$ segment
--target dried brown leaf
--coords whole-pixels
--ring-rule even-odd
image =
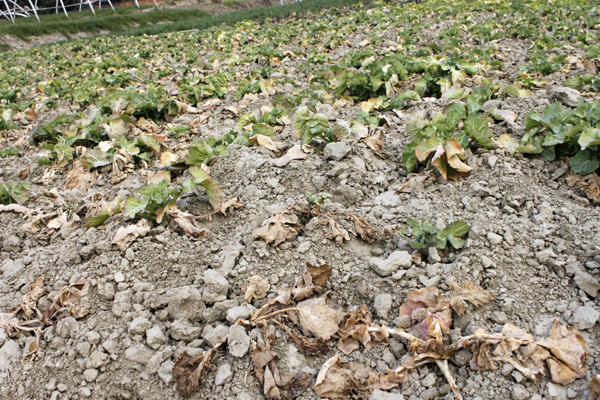
[[[0,205],[0,213],[3,212],[12,212],[24,214],[28,214],[32,212],[33,212],[33,210],[21,205],[15,204],[11,204],[7,205]]]
[[[273,244],[273,246],[277,246],[287,240],[295,237],[298,233],[297,228],[298,230],[301,226],[298,216],[294,214],[290,214],[285,211],[272,217],[265,221],[262,226],[253,231],[252,236],[255,240],[260,239],[264,240],[267,244]]]
[[[567,385],[571,383],[576,379],[585,376],[587,369],[585,361],[588,354],[587,347],[585,340],[576,328],[567,326],[555,318],[552,326],[547,337],[537,343],[548,350],[553,356],[547,359],[547,363],[550,374],[553,381],[563,385]]]
[[[28,320],[34,316],[40,314],[37,308],[37,301],[47,292],[43,284],[43,278],[37,278],[29,284],[30,289],[22,298],[21,303],[12,309],[11,308],[10,313],[17,315],[21,314]]]
[[[363,305],[360,309],[347,313],[342,323],[338,332],[340,339],[338,343],[338,347],[344,354],[349,355],[355,350],[359,349],[361,344],[368,350],[378,343],[382,343],[386,342],[389,336],[387,327],[374,325],[371,320],[372,316],[366,305]]]
[[[373,243],[378,240],[379,240],[382,235],[377,229],[363,218],[361,218],[355,214],[351,213],[344,214],[351,219],[354,225],[356,232],[362,239],[368,243]]]
[[[347,230],[340,225],[331,215],[327,214],[320,214],[317,218],[313,218],[309,223],[311,225],[325,225],[329,227],[329,231],[325,237],[331,240],[335,240],[338,245],[342,245],[344,241],[350,241],[350,236]]]
[[[291,148],[282,156],[276,159],[271,161],[272,165],[279,167],[286,166],[290,162],[294,160],[303,160],[307,158],[308,154],[303,151],[301,145],[296,145]]]
[[[300,327],[306,335],[310,335],[323,340],[329,340],[339,329],[339,323],[343,317],[343,313],[339,307],[331,300],[324,297],[319,297],[305,300],[297,304]]]
[[[319,286],[324,287],[328,279],[332,272],[332,267],[327,264],[313,265],[307,261],[306,266],[306,270],[310,275],[313,283]]]
[[[415,187],[431,178],[431,175],[424,173],[419,174],[412,174],[405,183],[404,182],[396,192],[397,193],[411,193]]]
[[[253,275],[246,280],[243,284],[242,289],[245,293],[244,298],[246,302],[250,302],[254,299],[260,299],[264,298],[267,294],[270,288],[270,284],[266,279],[262,277],[257,275]]]
[[[276,154],[280,154],[283,144],[279,142],[274,142],[270,137],[260,134],[256,134],[249,138],[249,142],[272,151]]]
[[[476,307],[478,307],[491,301],[494,297],[492,293],[485,290],[469,281],[466,281],[462,287],[455,282],[450,283],[450,289],[452,292],[450,299],[450,304],[453,310],[459,315],[463,315],[466,311],[467,307],[467,303],[470,303]]]
[[[187,352],[183,352],[180,357],[176,360],[172,370],[176,385],[177,390],[182,397],[190,397],[196,389],[204,376],[210,368],[210,363],[216,351],[223,342],[219,343],[209,350],[202,353],[196,356],[190,356]]]
[[[385,158],[385,154],[383,152],[383,148],[384,132],[382,129],[378,129],[374,134],[365,138],[364,140],[367,146],[377,154],[380,158]]]
[[[399,312],[401,316],[405,315],[412,316],[413,311],[422,308],[430,308],[438,303],[439,295],[439,290],[435,287],[429,287],[427,288],[419,289],[408,292],[406,299],[404,303],[400,308]]]
[[[92,173],[86,170],[79,159],[73,163],[73,167],[67,173],[65,179],[65,187],[68,189],[77,189],[82,191],[86,191],[91,186],[94,181],[96,177],[96,172]]]
[[[148,225],[142,222],[146,220],[142,220],[136,225],[131,225],[124,227],[120,227],[115,234],[112,240],[112,243],[117,245],[121,251],[125,251],[133,241],[135,241],[138,237],[142,237],[146,235],[151,229]]]
[[[185,212],[177,208],[176,204],[170,204],[165,207],[164,213],[172,218],[175,223],[185,234],[197,240],[206,238],[208,234],[208,230],[201,228],[198,224],[195,218],[192,214]]]
[[[587,197],[595,203],[600,205],[600,177],[597,173],[594,173],[583,176],[575,174],[571,174],[566,177],[566,181],[569,186],[578,186],[585,192]]]
[[[90,280],[85,278],[80,278],[77,282],[65,287],[53,298],[53,302],[43,315],[43,322],[59,318],[64,315],[69,315],[77,319],[81,318],[89,313],[89,298],[87,298],[90,284]]]
[[[590,381],[588,387],[591,390],[588,400],[595,400],[600,399],[600,375],[595,375]]]
[[[358,385],[358,383],[350,370],[342,367],[339,356],[334,356],[326,361],[322,366],[316,379],[313,389],[319,397],[331,399],[345,399],[352,398],[353,392]]]

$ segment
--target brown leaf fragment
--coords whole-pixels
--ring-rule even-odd
[[[407,181],[402,184],[397,190],[396,193],[400,194],[401,193],[411,193],[415,187],[416,187],[420,184],[425,182],[431,178],[431,175],[424,173],[419,174],[411,174]]]
[[[69,315],[77,319],[81,318],[89,313],[89,298],[87,298],[90,284],[90,280],[81,277],[76,283],[66,286],[53,298],[53,302],[44,314],[43,321],[49,321],[63,316],[64,315]]]
[[[246,280],[243,284],[242,289],[244,292],[244,298],[246,302],[250,302],[254,299],[261,299],[265,297],[270,289],[270,285],[268,281],[264,278],[258,275],[253,275]]]
[[[67,173],[65,179],[65,187],[68,189],[75,189],[80,190],[85,192],[91,186],[94,181],[96,177],[96,173],[92,173],[87,171],[83,166],[79,159],[73,163],[73,167]]]
[[[287,240],[295,237],[298,233],[297,229],[301,228],[301,225],[298,216],[294,214],[290,214],[285,211],[275,215],[264,222],[262,226],[253,231],[252,236],[255,240],[260,239],[264,240],[267,244],[273,244],[273,246],[277,246]]]
[[[338,349],[348,356],[355,350],[359,349],[361,343],[367,351],[372,348],[375,344],[386,342],[389,336],[386,326],[375,326],[371,321],[372,315],[365,304],[360,309],[347,313],[342,323],[338,332],[340,339],[338,343]]]
[[[329,340],[339,329],[339,323],[343,317],[343,313],[337,304],[325,297],[319,297],[305,300],[297,304],[300,327],[306,335],[310,335],[323,340]]]
[[[350,370],[342,367],[339,356],[334,356],[326,361],[322,366],[316,379],[313,389],[318,396],[322,398],[335,399],[345,399],[352,398],[353,392],[358,385],[358,383]]]
[[[249,142],[272,151],[276,154],[280,154],[283,144],[279,142],[274,142],[270,137],[260,134],[256,134],[249,138]]]
[[[24,206],[16,204],[11,204],[7,205],[0,205],[0,213],[3,212],[12,212],[24,214],[28,214],[32,212],[33,212],[33,210]]]
[[[37,301],[47,292],[43,284],[43,278],[37,278],[29,284],[30,289],[22,298],[21,303],[12,309],[11,308],[10,313],[17,315],[22,314],[25,318],[29,320],[34,316],[41,314],[37,308]]]
[[[177,390],[182,397],[190,397],[199,385],[204,376],[210,368],[210,363],[217,350],[224,342],[220,342],[210,349],[210,350],[203,352],[196,356],[190,356],[187,352],[183,352],[180,357],[176,360],[172,370],[176,385]]]
[[[546,360],[549,371],[553,382],[565,385],[571,384],[574,380],[585,376],[587,369],[585,361],[588,353],[585,340],[576,328],[567,326],[555,318],[552,326],[547,337],[537,343],[548,350],[552,356]]]
[[[326,282],[332,272],[332,267],[327,264],[313,265],[307,261],[306,266],[306,270],[310,275],[314,284],[323,287],[325,287]]]
[[[489,302],[493,299],[493,294],[485,290],[469,281],[466,281],[462,287],[454,281],[450,285],[450,289],[452,292],[450,299],[450,305],[455,312],[459,315],[464,315],[467,308],[467,303],[470,303],[476,307],[478,307]]]
[[[404,315],[411,316],[414,311],[420,308],[429,308],[434,306],[438,302],[439,294],[439,290],[435,287],[429,287],[427,288],[419,289],[408,292],[406,299],[404,303],[400,308],[400,316]]]
[[[364,139],[365,144],[378,156],[381,158],[385,158],[385,154],[383,152],[383,148],[384,132],[382,129],[378,129],[373,135],[369,136]]]
[[[319,225],[327,225],[330,231],[326,234],[326,238],[331,240],[335,240],[338,245],[342,245],[344,241],[350,241],[350,236],[347,230],[340,225],[331,215],[327,214],[322,214],[317,218],[315,218],[310,221],[310,224]]]
[[[600,375],[595,375],[590,381],[588,387],[590,389],[590,393],[588,399],[589,400],[595,400],[600,399]]]
[[[242,207],[243,205],[240,201],[239,197],[233,197],[221,203],[220,207],[218,209],[214,210],[214,213],[220,213],[224,216],[227,216],[228,211],[232,209],[238,209]]]
[[[185,212],[181,210],[174,204],[170,204],[165,207],[164,213],[172,218],[175,223],[183,232],[185,234],[192,237],[194,239],[198,240],[206,238],[208,235],[208,230],[201,228],[198,224],[195,218],[192,214]]]
[[[112,243],[117,245],[121,251],[125,251],[133,241],[135,241],[138,237],[142,237],[146,235],[151,229],[148,225],[142,222],[146,220],[142,220],[136,225],[131,225],[124,227],[120,227],[115,234],[112,240]]]
[[[569,186],[579,186],[585,193],[588,198],[593,202],[600,205],[600,177],[597,173],[593,173],[583,176],[576,174],[572,173],[566,177],[566,181]]]
[[[320,398],[339,399],[359,398],[364,399],[368,398],[370,393],[375,390],[382,390],[387,391],[392,389],[405,382],[407,376],[405,373],[389,370],[384,374],[380,373],[376,373],[369,368],[359,364],[345,364],[341,363],[339,356],[334,356],[324,363],[318,375],[313,389]]]
[[[303,151],[301,145],[296,145],[291,148],[282,156],[276,159],[271,161],[271,164],[278,167],[284,167],[290,162],[294,160],[303,160],[307,158],[308,154]]]
[[[357,234],[365,241],[368,243],[373,243],[378,240],[379,240],[382,235],[380,233],[377,229],[363,218],[351,213],[345,215],[347,215],[352,221]]]

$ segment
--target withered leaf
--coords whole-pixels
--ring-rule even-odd
[[[295,237],[298,233],[297,229],[301,228],[301,225],[298,216],[294,214],[290,214],[285,211],[272,217],[265,221],[263,225],[253,231],[252,235],[254,239],[262,239],[268,244],[273,244],[273,246],[277,246],[287,240]]]
[[[377,343],[382,343],[386,342],[389,336],[386,327],[373,325],[371,321],[372,316],[365,304],[360,309],[347,313],[341,325],[338,334],[341,337],[338,343],[338,347],[344,354],[348,355],[359,348],[361,343],[368,351]]]
[[[68,189],[77,189],[82,191],[86,191],[91,185],[95,179],[96,173],[88,172],[83,166],[79,159],[73,163],[73,167],[67,173],[65,179],[65,187]]]
[[[463,315],[466,311],[467,307],[467,303],[471,303],[476,307],[478,307],[489,302],[493,299],[493,294],[485,290],[469,281],[466,281],[462,287],[454,281],[450,285],[450,289],[452,292],[450,299],[450,304],[453,310],[459,315]]]
[[[380,158],[385,158],[385,154],[383,152],[383,147],[384,133],[382,129],[378,129],[374,134],[365,138],[364,140],[367,146],[377,154]]]
[[[90,280],[85,278],[80,278],[76,283],[66,286],[53,298],[53,302],[44,314],[43,319],[45,321],[55,319],[63,315],[69,315],[77,319],[81,318],[88,314],[90,304],[87,296],[90,284]]]
[[[254,299],[260,299],[265,297],[270,289],[270,285],[268,281],[264,278],[258,275],[253,275],[246,280],[243,284],[242,289],[245,293],[244,294],[244,298],[246,302],[250,302]]]
[[[590,381],[588,387],[589,388],[591,392],[588,400],[596,400],[600,398],[600,375],[595,375]]]
[[[419,289],[408,292],[406,299],[404,303],[400,308],[400,316],[404,315],[411,316],[414,310],[421,308],[428,308],[432,307],[437,304],[439,297],[439,290],[435,287],[429,287],[427,288]]]
[[[395,193],[411,193],[415,187],[431,178],[431,175],[424,173],[419,174],[411,174],[407,181],[402,184]]]
[[[195,219],[194,215],[188,213],[181,210],[174,204],[168,204],[164,210],[165,214],[172,218],[175,223],[185,234],[193,238],[198,240],[206,238],[208,234],[207,230],[200,227]]]
[[[352,221],[357,234],[365,241],[368,243],[372,243],[378,240],[381,236],[379,231],[373,226],[363,218],[351,213],[346,214]]]
[[[568,385],[576,379],[584,376],[588,370],[585,361],[588,354],[586,342],[580,333],[576,328],[564,325],[559,319],[555,318],[552,326],[547,337],[537,343],[548,350],[553,356],[547,359],[547,363],[552,380],[557,383],[564,385]]]
[[[335,240],[338,245],[341,245],[345,241],[350,241],[350,236],[347,230],[340,225],[331,215],[327,214],[322,214],[317,217],[318,218],[314,218],[309,222],[308,226],[319,225],[327,225],[330,230],[326,235],[326,239]]]
[[[296,145],[291,148],[282,156],[276,159],[271,161],[272,165],[279,167],[286,166],[290,162],[294,160],[303,160],[307,158],[308,154],[303,151],[301,145]]]
[[[184,351],[174,364],[172,372],[176,383],[176,387],[181,396],[186,397],[190,397],[201,382],[201,380],[210,368],[210,363],[213,356],[217,349],[222,343],[220,343],[209,350],[202,353],[196,356],[192,356],[185,352]]]
[[[307,261],[306,266],[306,270],[310,275],[314,284],[323,287],[325,287],[326,282],[332,272],[332,267],[327,264],[313,265]]]
[[[37,301],[47,292],[43,284],[43,278],[37,278],[29,284],[30,289],[22,298],[21,303],[9,311],[16,315],[22,313],[26,319],[31,319],[35,315],[40,313],[37,309]]]
[[[305,334],[309,334],[317,338],[324,340],[329,340],[339,329],[339,323],[343,317],[343,313],[339,307],[331,300],[324,297],[319,297],[305,300],[297,304],[300,326]]]
[[[334,356],[326,361],[322,366],[316,379],[313,389],[319,397],[331,399],[345,399],[352,398],[353,392],[358,385],[358,383],[350,370],[342,367],[339,356]]]
[[[281,150],[282,144],[283,143],[275,142],[269,137],[264,135],[256,134],[249,138],[249,142],[265,148],[272,151],[276,154],[279,154]]]
[[[0,205],[0,212],[13,212],[17,213],[26,214],[30,213],[34,210],[32,210],[24,206],[17,204],[10,204],[8,205]]]
[[[595,203],[598,204],[600,203],[600,176],[596,173],[590,174],[583,176],[573,173],[566,177],[566,181],[569,186],[578,186],[585,192],[587,197]]]
[[[143,237],[152,229],[146,224],[141,223],[147,220],[142,220],[136,225],[131,225],[124,227],[120,227],[115,234],[112,240],[112,243],[117,245],[121,251],[125,251],[133,241],[134,241],[139,237]]]

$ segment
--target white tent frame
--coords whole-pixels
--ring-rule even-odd
[[[80,12],[84,6],[88,6],[94,15],[96,15],[94,6],[97,4],[97,9],[101,9],[103,1],[109,5],[113,12],[116,12],[111,0],[79,0],[79,3],[65,5],[64,0],[56,0],[55,6],[51,7],[42,8],[38,6],[38,0],[0,0],[0,19],[5,19],[9,20],[14,24],[17,17],[23,17],[25,18],[34,16],[40,23],[39,11],[52,10],[57,14],[62,10],[66,17],[69,18],[69,14],[66,8],[77,7]],[[136,7],[140,8],[139,0],[134,0]],[[156,0],[153,0],[155,7],[159,8]],[[27,5],[22,5],[19,3],[25,3],[26,1]]]

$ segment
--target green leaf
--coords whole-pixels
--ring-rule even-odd
[[[268,137],[272,137],[276,135],[276,133],[274,129],[269,126],[265,124],[260,124],[257,123],[253,124],[252,129],[254,135],[258,134],[263,135]]]
[[[28,182],[9,182],[2,184],[0,182],[0,204],[8,205],[14,203],[21,204],[25,202],[29,196],[28,197],[28,192],[30,187]]]
[[[458,238],[453,235],[449,235],[448,238],[448,240],[452,246],[453,247],[456,249],[459,249],[465,246],[466,241],[463,239]]]
[[[578,152],[575,156],[571,158],[570,163],[571,169],[576,173],[584,175],[589,174],[595,171],[600,165],[598,160],[597,155],[589,150],[584,150]]]
[[[145,210],[149,202],[146,198],[142,199],[132,196],[125,201],[125,204],[123,210],[123,214],[127,217],[131,218],[136,216],[136,214],[140,213]]]
[[[442,234],[444,237],[448,237],[451,235],[458,238],[463,236],[467,234],[470,230],[470,226],[465,222],[461,220],[457,220],[447,226],[443,229]]]
[[[405,165],[406,171],[408,173],[412,172],[417,164],[418,160],[415,154],[415,150],[417,146],[418,142],[412,142],[407,145],[402,154],[402,159]]]
[[[203,140],[192,144],[185,162],[188,165],[196,166],[200,166],[204,164],[208,165],[212,160],[218,156],[226,153],[226,148],[213,147],[208,140]]]
[[[581,147],[581,150],[585,150],[587,148],[591,146],[600,144],[600,128],[587,127],[589,128],[584,129],[579,138],[578,142]]]
[[[474,116],[476,115],[468,117],[465,121],[464,126],[465,133],[469,136],[475,139],[480,146],[484,148],[489,149],[496,148],[492,140],[493,135],[492,134],[488,124],[490,119],[486,116]]]
[[[199,167],[193,167],[188,170],[194,179],[194,183],[204,188],[207,194],[209,202],[214,209],[218,209],[221,205],[223,201],[223,194],[222,189],[218,182],[215,180],[207,173]]]
[[[113,154],[105,152],[97,148],[87,152],[81,159],[83,167],[90,170],[96,168],[111,164],[113,158]]]

